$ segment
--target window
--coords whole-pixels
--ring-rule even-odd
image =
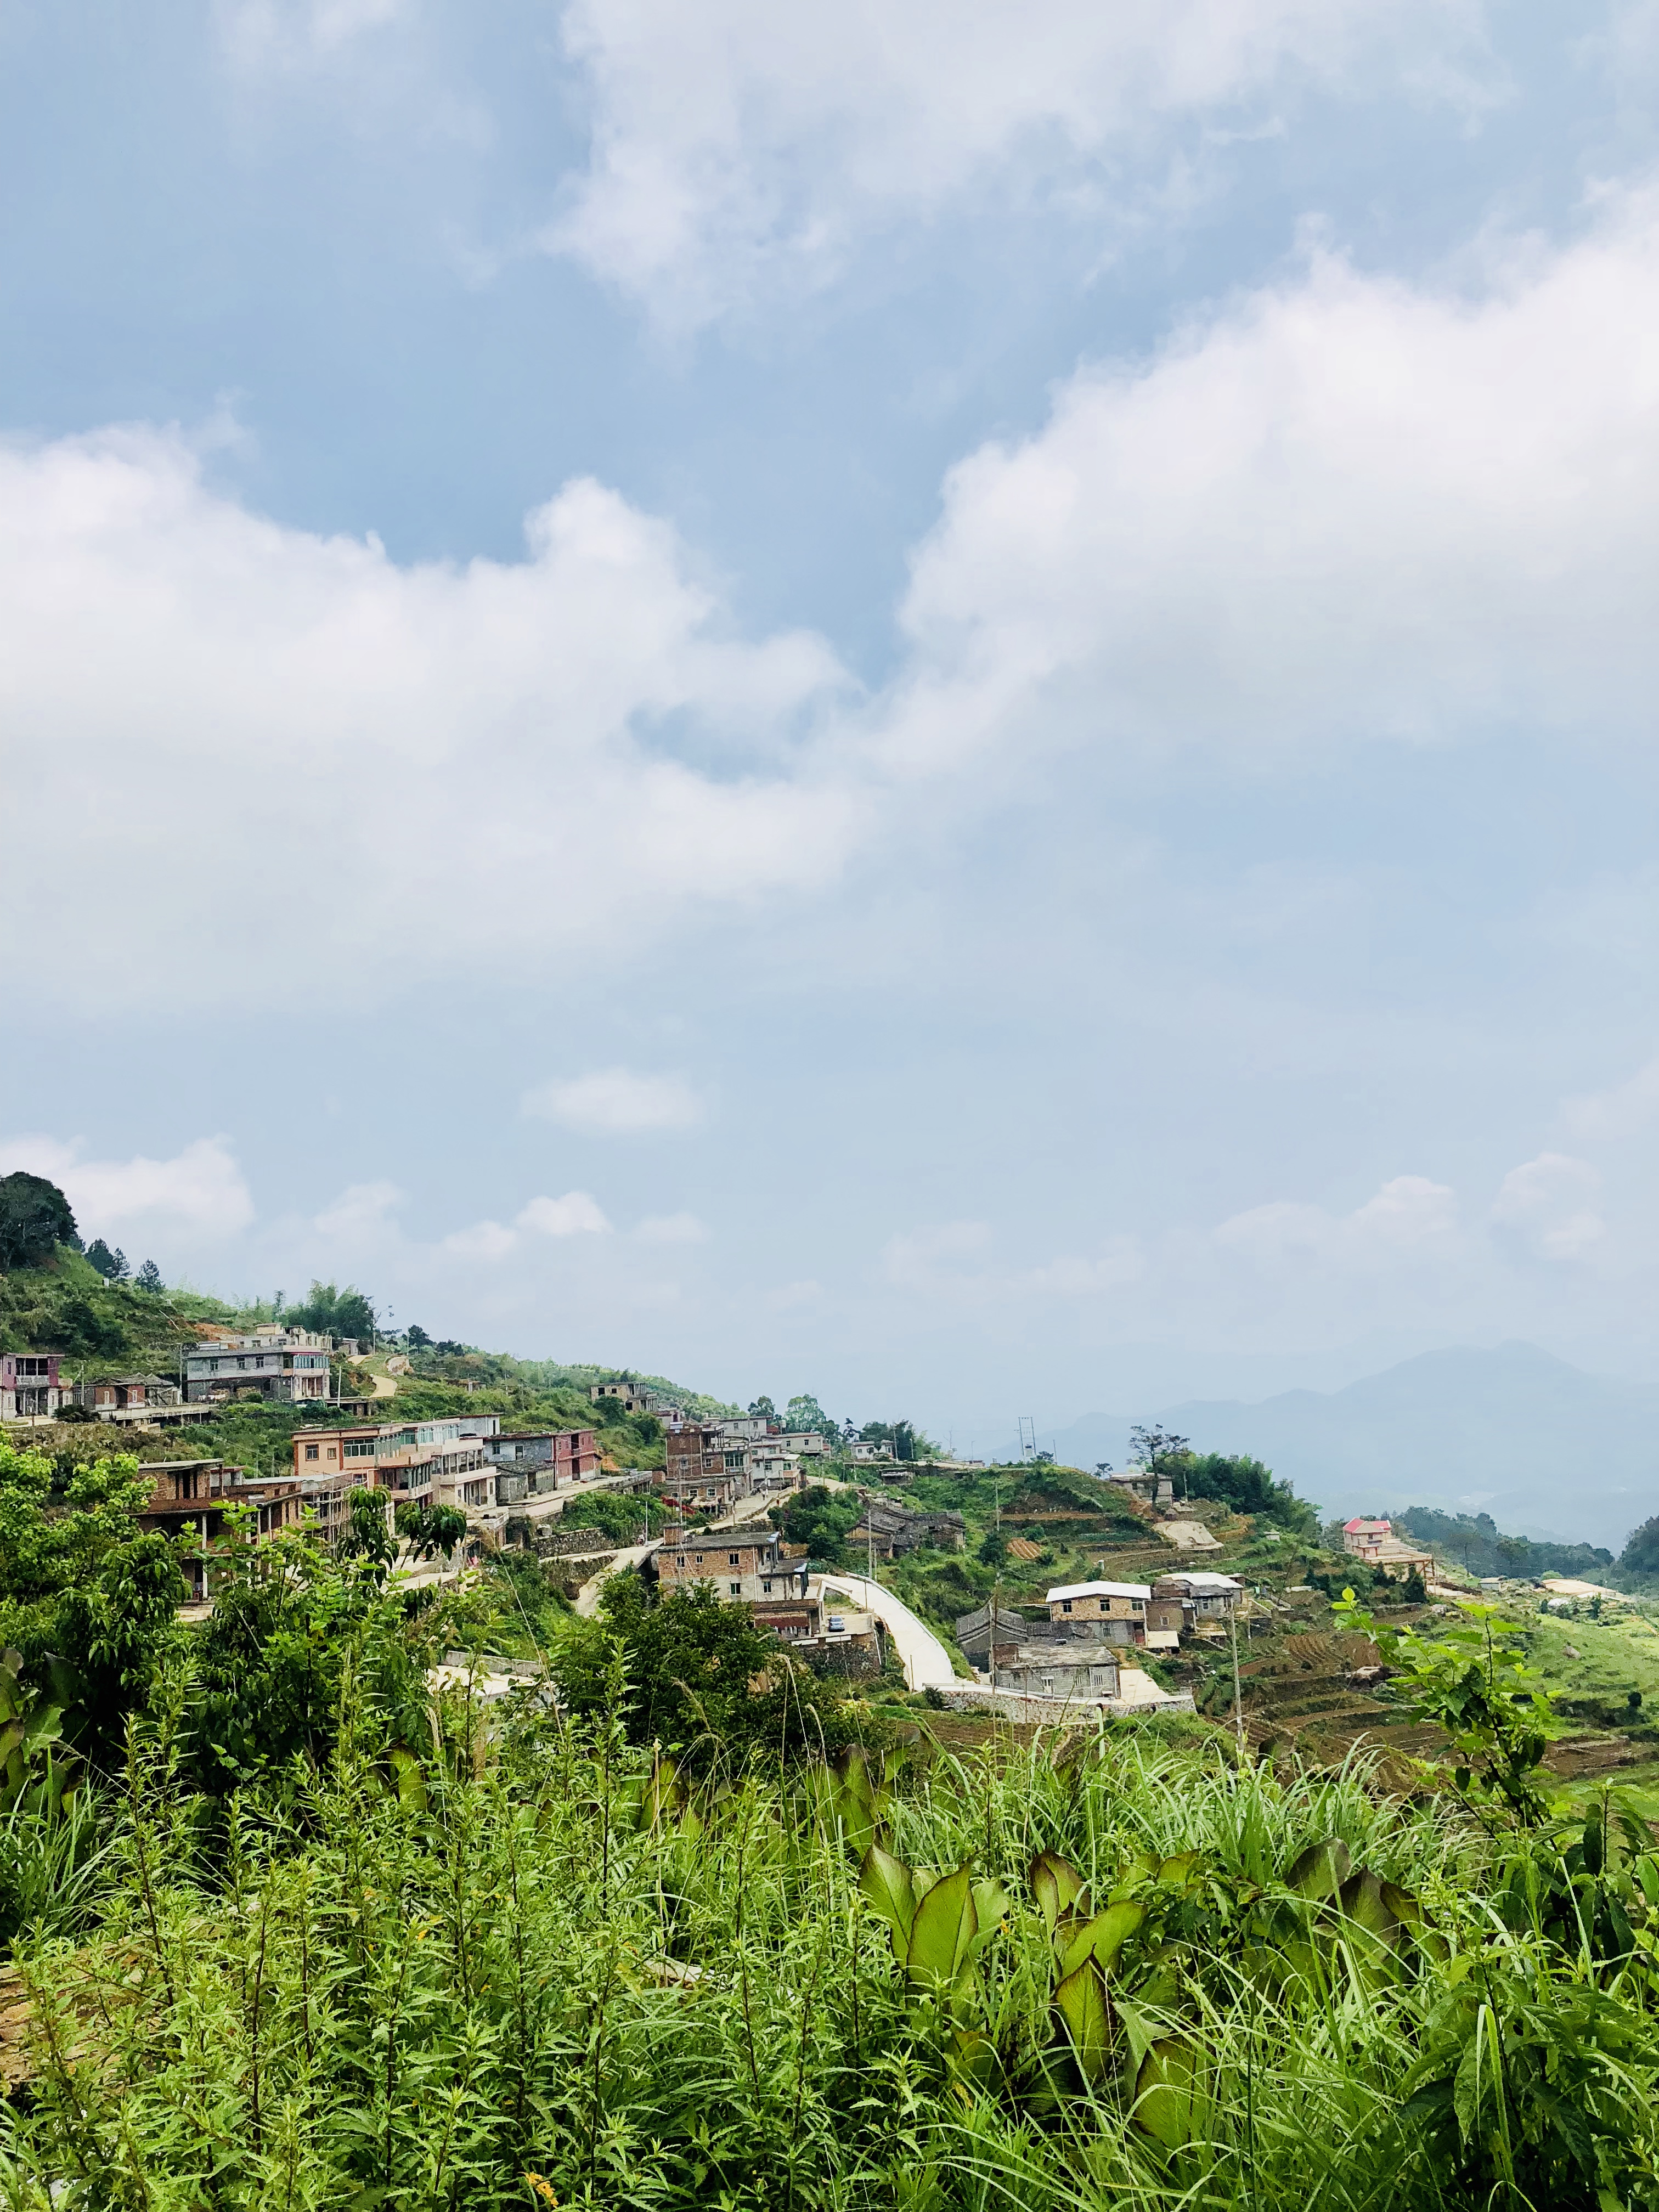
[[[740,1565],[739,1554],[735,1552],[728,1553],[728,1565],[735,1567]]]
[[[732,1581],[729,1586],[730,1595],[734,1597],[741,1596],[741,1583],[738,1581]]]
[[[769,1579],[763,1582],[763,1593],[769,1595],[773,1593],[773,1583]]]
[[[319,1447],[314,1443],[309,1443],[305,1448],[305,1459],[308,1462],[317,1462],[319,1458]],[[333,1456],[331,1449],[329,1456]]]
[[[1062,1612],[1066,1614],[1070,1614],[1073,1610],[1073,1602],[1069,1601],[1062,1601]]]
[[[695,1564],[700,1566],[704,1564],[704,1555],[697,1553],[695,1557]]]

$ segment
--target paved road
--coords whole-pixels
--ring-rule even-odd
[[[604,1582],[613,1573],[629,1567],[638,1567],[657,1547],[659,1539],[649,1543],[635,1546],[618,1553],[609,1564],[581,1586],[574,1602],[575,1611],[580,1617],[592,1618],[597,1612]]]
[[[957,1680],[949,1653],[931,1630],[893,1593],[860,1576],[824,1576],[822,1579],[825,1591],[836,1590],[848,1596],[857,1608],[875,1613],[890,1633],[900,1655],[908,1688],[947,1687]]]

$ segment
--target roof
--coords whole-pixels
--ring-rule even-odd
[[[1237,1592],[1243,1587],[1240,1581],[1230,1576],[1211,1571],[1179,1571],[1160,1577],[1160,1583],[1184,1584],[1191,1594]]]
[[[1349,1520],[1344,1524],[1345,1533],[1371,1528],[1389,1529],[1392,1523],[1386,1518],[1369,1516],[1357,1516]]]
[[[1050,1603],[1091,1596],[1114,1596],[1147,1601],[1152,1595],[1150,1586],[1103,1581],[1092,1581],[1074,1585],[1059,1586],[1048,1590],[1046,1601]]]

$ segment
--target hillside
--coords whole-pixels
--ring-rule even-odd
[[[1161,1409],[1155,1418],[1203,1449],[1247,1451],[1265,1461],[1326,1514],[1422,1505],[1450,1513],[1486,1511],[1505,1529],[1566,1543],[1586,1542],[1619,1551],[1630,1530],[1659,1510],[1659,1387],[1589,1374],[1527,1344],[1514,1341],[1494,1349],[1453,1348],[1421,1355],[1330,1394],[1293,1390],[1261,1401],[1191,1401]],[[1081,1465],[1124,1459],[1130,1420],[1104,1412],[1085,1416],[1056,1433],[1056,1455]]]
[[[236,1304],[178,1287],[151,1292],[105,1279],[82,1255],[61,1246],[50,1266],[0,1275],[0,1350],[58,1352],[65,1374],[78,1382],[139,1371],[177,1380],[183,1352],[207,1323],[245,1330],[275,1318],[270,1304]],[[385,1418],[432,1418],[469,1412],[497,1413],[505,1426],[591,1427],[607,1461],[615,1465],[659,1467],[664,1457],[660,1425],[649,1416],[628,1416],[608,1401],[590,1400],[587,1383],[624,1370],[516,1358],[465,1347],[416,1352],[385,1403]],[[120,1445],[146,1461],[190,1455],[218,1455],[264,1473],[277,1472],[289,1462],[289,1440],[297,1427],[337,1418],[331,1407],[298,1408],[246,1403],[227,1407],[212,1420],[187,1427],[123,1428]],[[386,1376],[382,1357],[353,1369],[337,1363],[335,1380],[347,1395],[372,1389],[371,1368]],[[78,1424],[64,1423],[36,1432],[36,1441],[47,1450],[84,1449]],[[699,1413],[729,1410],[706,1396],[663,1378],[644,1377]]]

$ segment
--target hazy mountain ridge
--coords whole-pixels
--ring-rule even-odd
[[[1620,1549],[1630,1530],[1659,1510],[1659,1386],[1589,1374],[1529,1344],[1513,1340],[1492,1349],[1453,1347],[1418,1356],[1332,1393],[1292,1390],[1260,1401],[1191,1401],[1160,1408],[1150,1418],[1190,1437],[1196,1448],[1251,1452],[1328,1513],[1425,1504],[1450,1512],[1486,1510],[1510,1532]],[[1062,1462],[1085,1466],[1127,1457],[1130,1420],[1110,1413],[1090,1413],[1054,1433],[1054,1450]]]

